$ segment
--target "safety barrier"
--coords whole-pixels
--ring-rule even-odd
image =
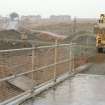
[[[72,43],[68,44],[59,44],[56,42],[55,41],[55,45],[46,46],[42,46],[29,48],[13,49],[9,50],[0,50],[0,99],[1,105],[4,105],[14,100],[18,100],[18,98],[23,97],[23,95],[27,96],[27,98],[33,94],[35,90],[49,82],[49,81],[53,81],[53,85],[57,83],[57,79],[62,75],[66,73],[70,75],[79,71],[75,71],[76,66],[77,67],[85,64],[88,63],[88,57],[92,56],[93,55],[95,54],[95,48],[94,46],[90,46],[80,45]],[[30,83],[30,87],[29,85]],[[27,90],[26,88],[27,86]]]

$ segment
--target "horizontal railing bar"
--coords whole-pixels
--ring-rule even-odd
[[[59,44],[55,45],[43,46],[36,47],[26,48],[14,49],[4,50],[0,50],[0,53],[10,52],[19,51],[24,51],[37,49],[50,48],[54,48],[58,46],[58,47],[69,46],[70,46],[74,45],[79,46],[83,47],[81,46],[86,47],[88,46],[84,45],[80,45],[75,43],[71,43],[69,44]],[[89,48],[93,48],[92,45],[91,47],[87,47]]]
[[[58,46],[60,47],[63,46],[68,46],[73,44],[57,44],[59,45],[55,45],[43,46],[36,47],[26,48],[14,49],[4,50],[0,50],[0,53],[7,52],[20,51],[32,50],[36,49],[49,48],[54,48]]]
[[[15,78],[15,75],[11,75],[13,76],[10,76],[0,79],[0,83],[1,82],[11,79]]]
[[[38,43],[41,44],[39,43],[48,44],[53,44],[55,42],[46,42],[35,40],[27,40],[27,42],[34,43]],[[23,40],[17,39],[13,40],[15,39],[0,39],[0,41],[5,41],[9,42],[7,41],[18,42],[23,42]]]
[[[56,63],[52,64],[49,64],[51,65],[41,67],[35,70],[30,70],[30,71],[18,74],[7,77],[0,79],[0,83],[1,82],[11,79],[22,76],[23,75],[29,74],[30,73],[39,71],[43,69],[44,69],[55,66],[56,65],[64,63],[70,61],[72,59],[65,59],[67,60],[59,61],[59,62],[55,64]]]

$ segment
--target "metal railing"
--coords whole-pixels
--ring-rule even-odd
[[[1,104],[4,104],[9,102],[12,98],[24,96],[22,95],[28,93],[34,92],[32,91],[36,89],[36,87],[40,86],[40,84],[47,83],[45,82],[52,80],[55,84],[58,77],[66,73],[71,74],[75,72],[76,72],[74,68],[75,68],[88,62],[87,61],[87,60],[90,55],[90,53],[94,55],[95,49],[93,45],[93,47],[91,46],[88,47],[84,45],[72,44],[74,43],[66,44],[59,44],[56,42],[55,41],[55,45],[47,46],[43,46],[28,48],[15,49],[7,50],[0,50],[0,100]],[[16,87],[11,85],[8,81],[12,79],[15,79],[22,76],[24,76],[36,82],[32,85],[34,86],[28,90],[24,91]]]

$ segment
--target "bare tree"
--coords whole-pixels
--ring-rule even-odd
[[[17,18],[18,20],[19,16],[18,13],[14,12],[9,15],[11,20],[13,21]]]

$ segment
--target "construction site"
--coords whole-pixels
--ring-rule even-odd
[[[9,16],[0,16],[0,105],[105,105],[105,89],[104,85],[105,79],[105,14],[98,14],[101,16],[94,18],[83,18],[73,17],[73,18],[69,15],[52,15],[48,18],[42,18],[41,15],[20,15],[16,12],[12,12]]]
[[[56,88],[58,83],[61,82],[67,78],[74,78],[75,75],[79,73],[83,75],[83,73],[86,77],[88,73],[98,74],[99,71],[94,68],[95,66],[93,65],[101,65],[101,63],[103,63],[105,57],[104,54],[98,54],[95,45],[95,34],[93,34],[93,27],[92,29],[90,28],[94,26],[94,23],[79,23],[74,21],[71,23],[61,23],[44,25],[44,28],[47,28],[52,31],[50,31],[43,29],[42,30],[46,30],[45,31],[41,31],[41,30],[42,24],[41,26],[37,26],[35,30],[30,28],[34,26],[28,27],[21,27],[22,30],[4,30],[0,32],[1,41],[0,48],[0,99],[1,105],[10,104],[10,105],[14,105],[19,104],[23,102],[23,104],[26,99],[33,97],[38,94],[47,89],[54,86],[54,88]],[[69,28],[64,32],[66,33],[62,35],[62,30],[65,30],[65,27],[70,27],[71,25],[71,31]],[[85,28],[88,29],[85,33]],[[104,72],[102,69],[102,74],[104,74]],[[92,68],[93,66],[94,70],[90,68]],[[81,28],[78,27],[81,25]],[[67,35],[69,32],[69,36]],[[58,31],[59,33],[55,32]]]

